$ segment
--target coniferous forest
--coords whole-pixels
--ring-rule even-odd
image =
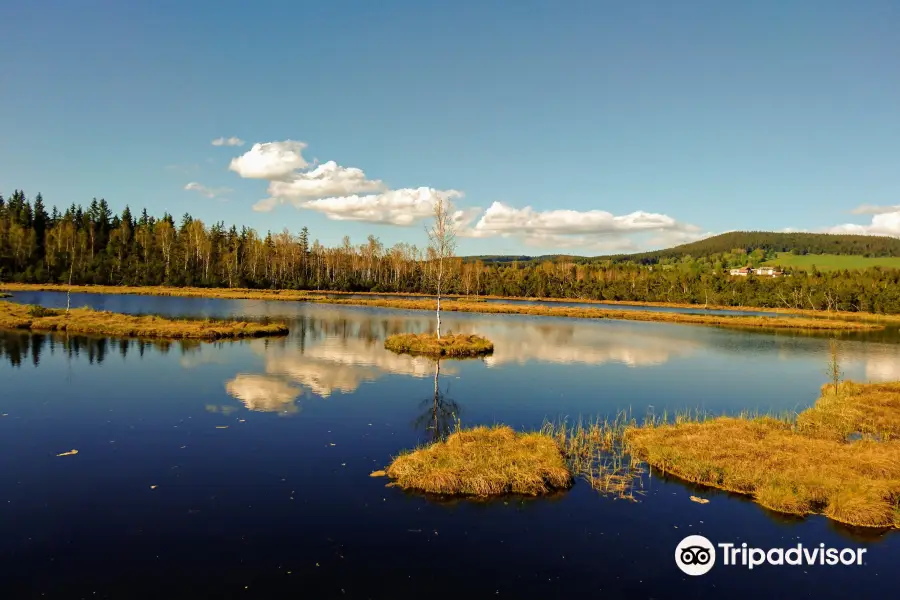
[[[6,198],[0,196],[0,282],[183,286],[425,293],[433,292],[431,250],[402,242],[387,248],[371,234],[364,243],[354,245],[347,236],[339,247],[324,247],[308,230],[259,233],[250,228],[204,223],[186,213],[177,220],[172,215],[152,216],[144,209],[137,215],[127,207],[115,214],[104,199],[92,201],[87,208],[74,204],[61,211],[54,205],[49,212],[40,193],[30,199],[18,189]],[[700,256],[659,254],[649,266],[645,260],[557,258],[507,262],[454,258],[444,290],[451,294],[572,298],[874,312],[900,314],[900,270],[878,267],[864,270],[821,272],[815,269],[789,272],[787,278],[733,277],[727,273],[730,267],[748,264],[756,265],[773,256],[774,251],[792,250],[782,244],[722,251],[721,243],[716,252]],[[896,242],[891,238],[870,238],[862,244],[876,255]],[[835,251],[834,239],[842,236],[829,236],[827,250]],[[848,242],[859,247],[859,239]]]

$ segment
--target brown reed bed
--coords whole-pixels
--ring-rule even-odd
[[[117,337],[184,339],[221,339],[284,335],[288,333],[288,327],[281,323],[259,323],[240,321],[229,321],[172,319],[156,316],[135,316],[83,308],[73,309],[67,312],[61,309],[50,309],[36,305],[26,305],[3,301],[0,305],[0,328],[7,329],[41,331],[61,331],[82,335],[97,335]]]
[[[446,334],[439,338],[433,333],[423,333],[421,334],[397,334],[389,336],[383,344],[386,349],[397,353],[441,357],[470,357],[488,355],[494,351],[494,344],[485,338],[476,335],[458,334]]]

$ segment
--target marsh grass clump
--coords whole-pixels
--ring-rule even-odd
[[[623,433],[627,427],[634,426],[635,421],[625,413],[621,413],[612,421],[603,421],[597,420],[585,423],[581,420],[570,426],[565,421],[557,423],[545,422],[541,430],[542,434],[554,439],[566,458],[567,466],[572,474],[588,483],[592,488],[602,494],[624,499],[636,500],[635,495],[643,492],[638,488],[643,483],[642,476],[646,471],[644,463],[628,453],[623,443]]]
[[[823,387],[823,395],[812,408],[800,413],[794,421],[766,416],[720,417],[673,423],[653,423],[626,428],[622,434],[628,450],[654,467],[687,481],[752,496],[760,505],[775,511],[797,515],[820,514],[849,525],[875,527],[900,527],[900,387],[900,383],[882,384],[858,384],[844,381],[835,393],[831,383]]]
[[[850,381],[844,381],[837,384],[830,383],[823,386],[821,390],[821,396],[814,406],[800,413],[797,418],[797,429],[808,435],[831,437],[840,440],[848,440],[853,437],[873,438],[877,441],[900,440],[900,382],[861,384]]]
[[[485,338],[476,335],[458,334],[446,334],[437,339],[436,334],[424,333],[422,334],[398,334],[390,336],[385,340],[384,347],[388,350],[398,353],[448,357],[466,357],[486,355],[492,353],[494,348],[494,344]]]
[[[562,453],[553,438],[540,432],[518,433],[508,426],[481,427],[459,429],[444,440],[399,456],[385,469],[385,474],[393,480],[392,484],[403,488],[444,495],[461,495],[482,497],[506,494],[536,496],[571,487],[573,479]]]
[[[63,331],[77,334],[125,337],[181,339],[216,339],[284,335],[288,333],[288,328],[282,323],[257,323],[241,321],[227,321],[172,319],[156,316],[136,316],[83,308],[73,309],[67,312],[60,309],[50,309],[36,305],[25,305],[8,302],[0,302],[0,328],[11,329],[25,329],[37,331]]]
[[[13,297],[12,296],[12,294],[7,293],[3,292],[0,292],[0,299],[9,298]]]

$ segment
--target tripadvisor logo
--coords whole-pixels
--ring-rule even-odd
[[[705,537],[698,535],[692,535],[683,539],[676,548],[675,553],[675,560],[677,565],[684,573],[694,576],[706,574],[715,565],[716,559],[715,550],[712,543]]]
[[[773,548],[766,550],[749,546],[745,542],[738,546],[732,543],[720,543],[714,546],[712,542],[703,536],[692,535],[683,539],[677,546],[675,552],[675,560],[677,565],[684,573],[692,576],[703,575],[710,571],[716,563],[717,553],[723,566],[743,566],[751,570],[755,567],[767,564],[779,566],[821,565],[834,566],[839,564],[849,566],[863,564],[863,556],[867,550],[863,548],[826,548],[824,543],[810,548],[801,544],[788,548]]]

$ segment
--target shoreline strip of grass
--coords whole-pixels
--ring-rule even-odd
[[[242,321],[227,321],[172,319],[156,316],[137,316],[83,308],[70,309],[67,315],[63,309],[49,309],[39,306],[0,301],[0,329],[47,331],[63,331],[75,334],[146,338],[185,339],[222,339],[284,335],[288,333],[288,327],[281,323],[257,323]]]
[[[441,303],[441,311],[489,314],[512,314],[575,318],[623,320],[749,328],[839,331],[868,331],[885,329],[883,324],[807,318],[789,318],[698,314],[593,308],[556,307],[491,303],[486,304],[446,301]],[[308,302],[411,310],[434,311],[437,303],[429,300],[339,299],[327,299],[309,298]]]
[[[777,314],[803,315],[810,318],[793,317],[789,319],[761,316],[693,314],[639,310],[522,305],[448,300],[442,303],[442,309],[451,312],[468,312],[492,314],[514,314],[582,318],[598,318],[751,328],[820,330],[883,330],[885,321],[900,321],[900,316],[882,316],[866,313],[825,313],[821,311],[788,311],[780,309],[767,309],[724,307],[715,307],[724,310],[745,310],[768,311]],[[436,302],[423,295],[423,300],[400,300],[377,298],[325,298],[321,294],[350,294],[339,292],[320,292],[309,290],[256,290],[232,288],[184,288],[157,286],[140,287],[116,286],[71,286],[72,293],[125,294],[164,296],[294,301],[413,310],[434,310]],[[18,284],[0,284],[0,290],[65,292],[70,288],[60,285]],[[668,306],[659,304],[629,302],[632,306]],[[532,299],[553,302],[574,301],[571,299]],[[675,307],[697,308],[697,305],[667,305]],[[418,294],[386,294],[413,296]]]

